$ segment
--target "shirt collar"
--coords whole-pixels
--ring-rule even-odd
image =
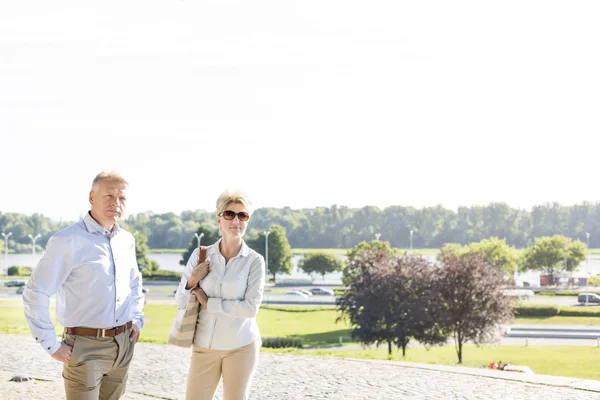
[[[92,217],[90,212],[88,211],[84,217],[83,222],[87,229],[89,233],[93,233],[98,232],[105,235],[109,237],[114,237],[120,230],[118,223],[114,224],[112,231],[108,231],[103,227]]]
[[[208,247],[207,252],[207,256],[213,254],[219,254],[219,245],[222,239],[222,238],[212,245]],[[244,240],[242,240],[242,246],[239,252],[235,257],[239,256],[246,257],[249,255],[250,249]]]

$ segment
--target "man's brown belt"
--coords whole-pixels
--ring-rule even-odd
[[[126,331],[126,329],[131,328],[132,322],[130,321],[123,325],[109,329],[96,329],[80,327],[75,327],[65,328],[67,334],[83,336],[89,336],[98,338],[109,337],[113,337],[118,335]]]

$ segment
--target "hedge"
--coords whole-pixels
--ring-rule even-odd
[[[303,338],[285,337],[273,337],[271,338],[266,338],[262,339],[262,346],[266,348],[303,348]]]
[[[514,308],[516,318],[517,317],[548,317],[560,315],[561,309],[558,305],[542,303],[521,303]]]
[[[7,269],[7,275],[12,276],[30,276],[32,273],[32,267],[18,266],[12,266]]]
[[[181,280],[182,274],[178,272],[172,271],[163,270],[160,270],[149,273],[142,272],[143,280],[160,280],[177,281]]]

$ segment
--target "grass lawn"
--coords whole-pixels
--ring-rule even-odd
[[[352,343],[349,326],[346,322],[334,323],[339,314],[332,308],[281,306],[264,306],[259,313],[257,318],[263,338],[289,336],[302,338],[306,347],[319,347],[319,349],[290,350],[263,349],[270,352],[356,358],[388,359],[386,346],[377,349],[346,351],[328,351],[327,347],[337,346],[341,335],[345,344]],[[600,379],[600,369],[589,367],[596,364],[600,356],[600,348],[592,347],[546,347],[486,346],[482,347],[466,346],[463,353],[464,366],[475,367],[487,366],[491,361],[500,361],[529,366],[535,373],[593,379]],[[165,343],[176,310],[174,306],[166,305],[147,305],[145,308],[146,324],[142,332],[141,342]],[[30,335],[29,330],[23,315],[23,308],[19,301],[0,301],[0,333],[21,334]],[[453,346],[426,349],[421,347],[409,348],[404,361],[449,365],[457,365],[457,357]],[[589,325],[590,318],[584,317],[556,317],[544,318],[517,318],[514,324],[567,324]],[[401,353],[394,349],[392,360],[402,360]],[[595,324],[600,325],[600,318],[592,318]],[[62,327],[56,325],[57,333],[62,333]],[[54,307],[51,307],[51,316],[54,321]]]
[[[306,347],[330,347],[339,345],[340,335],[344,344],[353,342],[350,335],[350,328],[346,321],[335,322],[339,314],[334,308],[318,307],[276,306],[264,305],[260,311],[257,318],[262,337],[283,337],[287,336],[302,338]],[[146,321],[141,340],[145,342],[158,343],[165,343],[172,322],[176,311],[175,306],[150,304],[144,307]],[[0,332],[7,333],[29,334],[29,330],[23,315],[23,309],[19,301],[0,301]],[[540,324],[561,325],[587,325],[600,326],[600,317],[573,317],[555,316],[553,317],[539,317],[517,318],[511,323],[526,325]],[[51,319],[55,321],[54,306],[51,306]],[[57,326],[58,334],[63,329]]]
[[[479,367],[486,366],[493,361],[511,362],[516,365],[526,365],[538,374],[575,377],[586,379],[600,379],[600,369],[592,367],[597,364],[600,354],[600,348],[592,347],[538,347],[486,346],[482,347],[467,346],[463,347],[463,367]],[[446,365],[457,365],[457,355],[453,346],[437,347],[428,350],[424,348],[407,348],[407,357],[402,360],[401,351],[394,350],[391,360]],[[263,349],[263,351],[278,353],[327,356],[349,358],[388,359],[387,347],[383,345],[380,349],[349,351],[305,350],[297,350],[287,349],[283,350],[269,349]]]
[[[30,331],[24,316],[24,310],[21,302],[17,301],[2,301],[0,304],[0,333],[7,334],[23,334],[30,335]],[[51,317],[57,329],[57,333],[62,333],[62,328],[55,321],[55,308],[52,306],[50,310]]]
[[[263,306],[257,316],[257,320],[262,338],[291,336],[302,338],[306,347],[330,347],[339,345],[339,336],[342,336],[343,343],[351,343],[349,326],[343,322],[336,324],[335,320],[338,314],[335,309],[314,307],[310,308],[288,307],[279,307]],[[167,305],[146,305],[145,310],[145,326],[142,332],[141,342],[165,343],[175,314],[175,307]]]
[[[310,308],[288,307],[272,307],[266,306],[260,309],[257,319],[261,333],[263,337],[274,337],[291,336],[303,338],[305,346],[312,347],[330,347],[339,344],[339,336],[341,336],[344,343],[350,342],[349,326],[343,322],[336,324],[335,320],[338,314],[335,309],[314,307]],[[151,304],[144,307],[145,317],[145,324],[140,340],[144,342],[157,343],[165,343],[176,311],[176,307],[169,305],[155,305]],[[0,305],[0,333],[29,334],[29,330],[23,314],[23,308],[18,301],[12,302],[2,301]],[[55,307],[51,306],[51,317],[55,324],[57,333],[61,334],[62,328],[55,321]]]

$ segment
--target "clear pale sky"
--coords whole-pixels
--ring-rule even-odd
[[[101,169],[117,170],[131,182],[129,213],[179,211],[191,209],[213,210],[216,197],[224,188],[237,187],[249,193],[257,207],[366,206],[410,205],[420,207],[441,204],[447,208],[500,201],[521,209],[552,200],[568,204],[600,200],[596,174],[599,150],[596,139],[600,133],[600,4],[596,1],[417,1],[201,1],[107,1],[98,3],[1,0],[0,11],[0,212],[39,212],[54,218],[75,219],[88,208],[87,198],[91,180]]]

